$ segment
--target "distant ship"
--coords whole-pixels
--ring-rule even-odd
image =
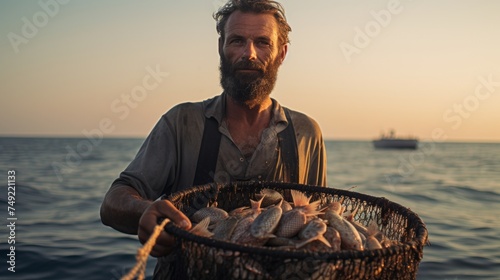
[[[395,133],[392,129],[388,135],[382,134],[380,138],[372,141],[375,148],[380,149],[417,149],[418,145],[418,139],[412,137],[408,138],[396,138]]]

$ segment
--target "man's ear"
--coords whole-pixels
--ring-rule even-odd
[[[222,37],[219,37],[218,44],[218,51],[221,58],[222,58],[224,54],[223,50],[224,40]]]
[[[281,49],[279,53],[280,58],[279,58],[280,60],[280,64],[282,64],[285,59],[285,58],[287,54],[288,48],[288,44],[284,44],[281,48]]]

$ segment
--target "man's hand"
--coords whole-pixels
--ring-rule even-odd
[[[175,224],[181,228],[188,230],[192,227],[190,220],[169,201],[165,200],[160,200],[152,203],[144,212],[139,220],[138,237],[142,244],[146,243],[153,232],[155,227],[158,223],[159,219],[166,218],[170,219]],[[168,234],[164,231],[162,231],[159,236],[151,252],[151,256],[156,257],[161,257],[171,252],[175,243],[174,237]]]

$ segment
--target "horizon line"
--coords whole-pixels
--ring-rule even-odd
[[[52,135],[44,134],[37,135],[23,134],[0,134],[0,138],[28,138],[39,139],[43,138],[48,139],[52,138],[54,139],[58,138],[65,139],[87,139],[90,138],[83,135],[68,135],[56,134]],[[490,143],[495,144],[500,143],[500,139],[464,139],[458,138],[452,139],[448,139],[444,141],[432,141],[432,139],[423,139],[417,138],[419,142],[426,143],[432,142],[441,143]],[[331,141],[340,141],[363,142],[371,142],[379,137],[362,138],[350,137],[324,137],[324,142]],[[102,139],[146,139],[147,135],[143,136],[133,135],[109,135],[107,136],[103,136]]]

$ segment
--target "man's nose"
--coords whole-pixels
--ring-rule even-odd
[[[243,53],[242,58],[242,60],[255,60],[257,59],[257,55],[255,46],[253,42],[251,41],[250,41],[246,43]]]

